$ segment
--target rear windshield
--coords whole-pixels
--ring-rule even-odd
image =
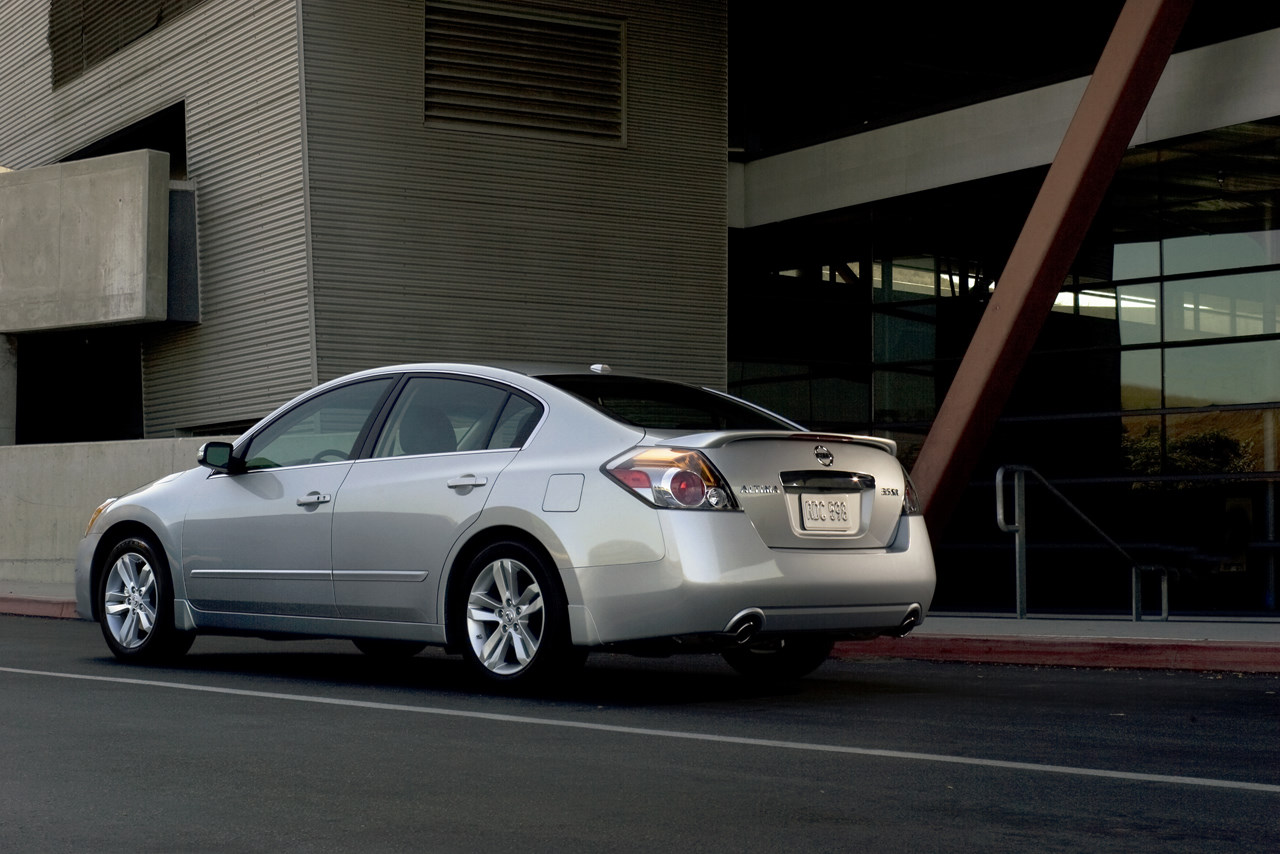
[[[542,376],[538,378],[577,396],[616,420],[646,429],[692,431],[781,429],[794,430],[794,426],[763,411],[705,390],[676,383],[639,378],[604,375],[575,375]]]

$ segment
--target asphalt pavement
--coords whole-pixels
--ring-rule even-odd
[[[881,658],[1128,669],[1155,669],[1257,673],[1280,673],[1280,617],[1252,617],[1170,616],[1169,620],[1149,619],[1134,621],[1127,616],[1097,615],[1034,615],[1020,620],[1012,615],[933,613],[915,631],[903,638],[881,638],[873,641],[838,643],[835,656],[842,659]],[[0,581],[0,613],[76,619],[73,585],[9,581]]]
[[[517,849],[525,854],[714,852],[733,847],[767,852],[930,851],[1238,854],[1243,849],[1280,851],[1280,739],[1280,675],[993,665],[893,659],[829,662],[809,678],[785,685],[741,678],[714,656],[591,656],[580,679],[544,691],[502,692],[473,679],[461,659],[432,650],[407,659],[378,660],[339,640],[280,641],[212,636],[198,639],[190,655],[166,665],[127,665],[112,658],[93,623],[0,615],[0,850],[9,851],[453,852]]]

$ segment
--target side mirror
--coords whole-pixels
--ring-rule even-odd
[[[242,468],[241,461],[235,458],[233,454],[233,447],[231,443],[219,441],[210,441],[201,446],[197,454],[197,462],[201,465],[211,469],[216,472],[227,474],[234,474]]]

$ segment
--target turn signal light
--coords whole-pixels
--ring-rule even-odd
[[[86,527],[85,537],[92,531],[94,525],[101,514],[113,503],[118,499],[114,498],[109,498],[98,506],[93,512]]]

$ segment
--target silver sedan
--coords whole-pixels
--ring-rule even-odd
[[[742,673],[769,678],[797,678],[822,664],[836,639],[902,635],[925,618],[936,583],[930,543],[911,484],[889,439],[809,432],[777,415],[714,390],[612,373],[603,365],[580,371],[517,371],[468,365],[418,364],[365,371],[326,383],[286,404],[232,443],[209,442],[198,452],[198,466],[101,505],[77,553],[76,586],[79,613],[100,622],[107,645],[120,659],[142,661],[180,656],[201,631],[285,637],[346,637],[368,655],[412,655],[432,643],[461,654],[478,675],[503,684],[537,683],[570,673],[592,649],[641,652],[716,651]]]

